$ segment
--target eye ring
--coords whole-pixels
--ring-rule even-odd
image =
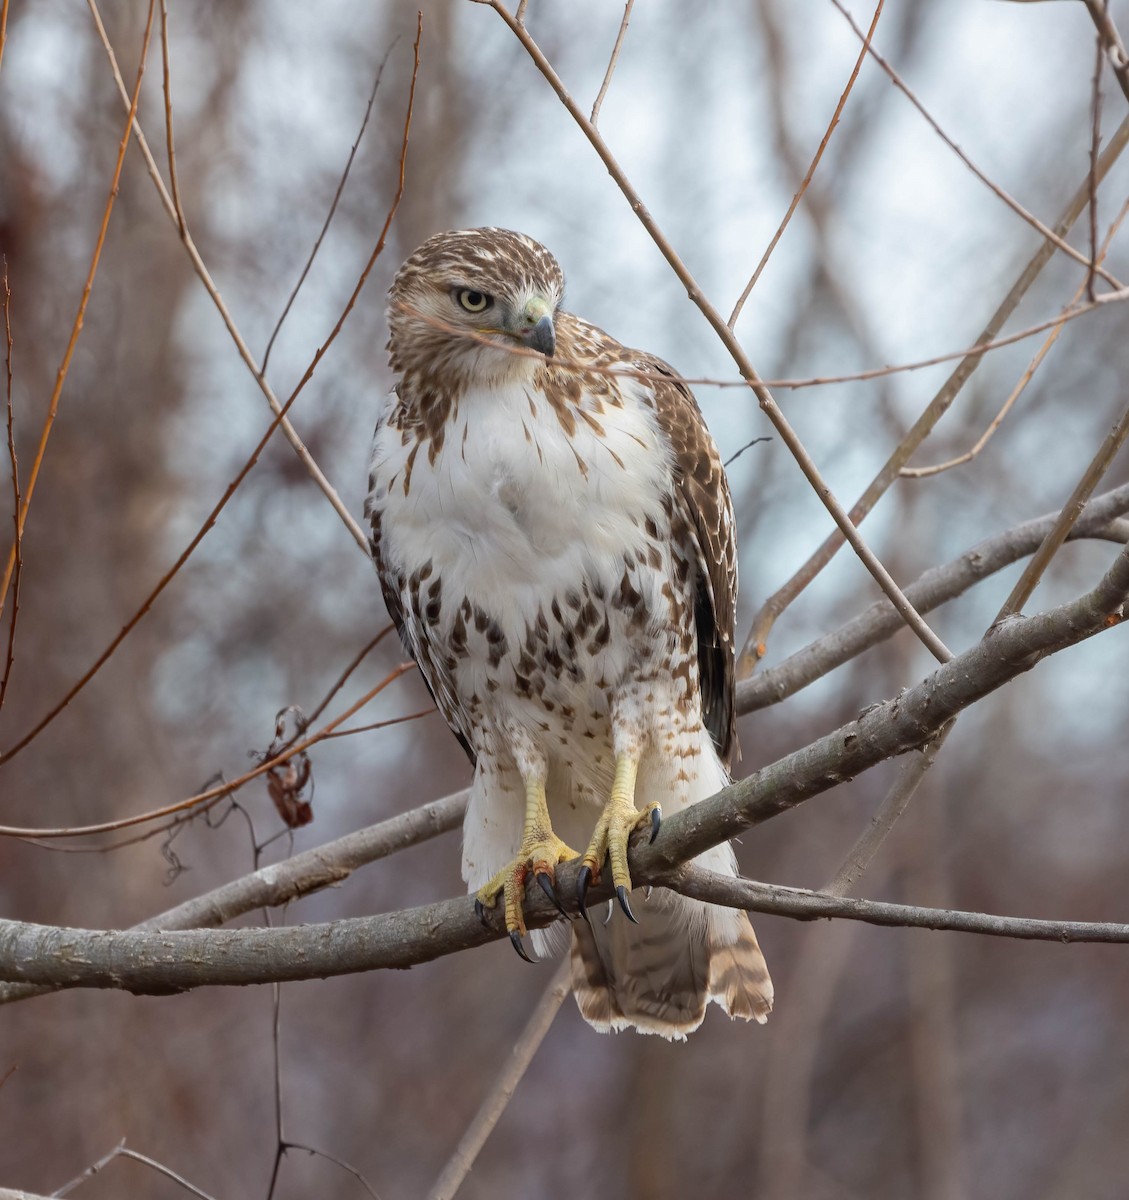
[[[493,298],[486,294],[471,288],[460,288],[455,290],[455,299],[462,309],[471,313],[481,313],[490,307],[493,303]]]

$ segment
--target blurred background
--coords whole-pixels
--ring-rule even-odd
[[[715,1011],[686,1045],[593,1033],[568,1001],[459,1195],[1054,1200],[1124,1196],[1129,1163],[1129,955],[1122,946],[1064,946],[759,917],[756,924],[777,985],[777,1009],[766,1028],[730,1025]],[[15,667],[0,723],[0,748],[13,746],[92,663],[182,551],[269,424],[269,415],[131,145],[89,308],[27,521]],[[279,435],[188,563],[96,679],[0,773],[0,823],[49,827],[107,820],[166,804],[247,769],[273,740],[275,712],[292,703],[310,710],[386,619],[372,567]],[[171,3],[171,71],[180,193],[194,238],[253,354],[261,356],[331,203],[381,61],[388,56],[373,113],[330,233],[271,353],[267,378],[285,398],[334,324],[375,242],[395,189],[417,11],[411,4]],[[382,297],[399,262],[429,233],[489,223],[528,231],[555,251],[569,280],[567,307],[695,377],[735,379],[733,366],[557,99],[495,12],[463,0],[428,0],[405,195],[387,246],[350,321],[290,414],[315,458],[359,519],[374,415],[389,385]],[[817,175],[736,326],[765,377],[834,376],[957,350],[973,342],[1040,238],[964,167],[874,63],[866,62]],[[867,896],[1020,915],[1125,921],[1129,822],[1129,631],[1121,629],[1057,656],[965,715],[860,890]],[[858,55],[859,39],[827,0],[638,1],[600,120],[603,133],[664,230],[723,313],[732,307],[797,189]],[[72,991],[0,1010],[0,1128],[0,1185],[50,1192],[125,1139],[216,1197],[265,1197],[277,1142],[270,988],[154,998]],[[551,975],[498,944],[416,969],[283,987],[280,1090],[287,1136],[351,1162],[384,1200],[423,1195],[456,1144]],[[0,73],[0,246],[10,272],[16,444],[26,474],[79,300],[123,129],[123,111],[88,9],[74,0],[12,3]],[[1084,6],[952,0],[888,6],[875,43],[974,163],[1049,224],[1088,172],[1095,41]],[[1069,325],[997,435],[967,466],[894,486],[864,528],[901,583],[991,534],[1061,506],[1127,398],[1126,309],[1110,305]],[[126,926],[253,868],[246,822],[181,831],[172,872],[159,837],[116,851],[0,840],[0,914],[55,925]],[[313,753],[314,821],[292,839],[301,850],[465,786],[469,765],[441,720],[434,718],[321,744]],[[838,496],[851,504],[950,372],[948,366],[776,394]],[[741,629],[830,532],[831,521],[778,439],[751,447],[730,467],[741,538]],[[742,720],[743,772],[759,768],[923,677],[931,661],[905,632],[784,703]],[[752,878],[818,888],[832,874],[894,777],[890,763],[748,834],[737,853]],[[452,834],[359,871],[342,887],[290,906],[292,923],[382,912],[459,893],[459,838]],[[610,0],[534,3],[529,27],[583,108],[596,98],[623,11]],[[938,462],[970,448],[1038,349],[1037,338],[991,353],[914,462]],[[768,639],[769,666],[875,600],[871,578],[846,552],[789,609]],[[1065,547],[1027,608],[1051,607],[1092,587],[1117,550],[1097,540]],[[955,651],[974,643],[1011,589],[1018,565],[934,614],[933,625]],[[772,430],[742,389],[695,389],[725,457]],[[324,1159],[290,1153],[275,1195],[361,1197],[361,1185]],[[1084,269],[1059,254],[1026,297],[1009,330],[1054,316],[1084,279]],[[82,1197],[172,1197],[184,1191],[136,1163],[118,1162],[77,1190]],[[129,0],[102,12],[128,84],[134,80],[147,5]],[[160,44],[154,36],[138,115],[165,168]],[[363,711],[370,722],[426,708],[426,692],[412,672]],[[331,712],[363,694],[401,659],[389,637],[354,676]],[[1115,165],[1098,197],[1099,236],[1129,193],[1129,161]],[[262,839],[281,826],[259,782],[240,793]],[[1106,70],[1102,129],[1111,134],[1127,106]],[[1114,275],[1129,275],[1126,234],[1107,259]],[[1129,34],[1129,3],[1113,0],[1109,12]],[[1102,487],[1129,479],[1124,453]],[[1085,215],[1070,240],[1088,248]],[[11,545],[5,498],[0,553]],[[864,28],[873,7],[850,3]]]

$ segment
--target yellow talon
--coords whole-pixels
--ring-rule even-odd
[[[520,938],[528,932],[523,913],[523,905],[528,877],[533,876],[564,915],[564,910],[555,891],[555,868],[560,863],[577,857],[576,852],[554,834],[551,827],[543,780],[529,780],[526,785],[526,808],[522,839],[517,856],[476,893],[478,904],[493,909],[499,895],[503,896],[506,927],[516,948],[526,958],[520,946]]]
[[[634,830],[650,825],[653,831],[652,838],[657,831],[660,808],[658,802],[649,802],[641,812],[635,807],[635,790],[639,759],[626,755],[617,756],[614,778],[610,796],[598,820],[591,840],[582,860],[583,867],[587,869],[588,876],[582,875],[584,891],[588,882],[599,878],[605,859],[610,861],[613,883],[626,912],[631,915],[625,899],[632,886],[627,860],[628,843]]]

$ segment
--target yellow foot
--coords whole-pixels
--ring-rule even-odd
[[[522,937],[528,932],[522,909],[528,878],[532,876],[564,917],[568,916],[556,891],[555,869],[559,863],[576,858],[578,853],[549,831],[535,833],[523,841],[517,856],[476,893],[475,907],[481,919],[485,908],[494,908],[499,895],[503,896],[506,927],[515,950],[524,960],[532,962],[522,946]]]
[[[651,843],[657,837],[661,823],[661,809],[657,802],[648,803],[641,812],[635,806],[634,795],[638,761],[626,756],[617,758],[612,792],[600,816],[590,843],[583,857],[577,884],[577,894],[580,911],[587,920],[586,897],[589,886],[599,879],[605,859],[610,860],[616,895],[623,912],[632,922],[636,921],[627,897],[632,885],[627,862],[627,850],[632,831],[649,827]]]

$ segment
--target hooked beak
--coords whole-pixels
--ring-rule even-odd
[[[533,297],[527,302],[521,316],[519,338],[525,344],[548,357],[552,358],[555,348],[555,332],[552,316],[552,310],[546,301],[539,297]]]

